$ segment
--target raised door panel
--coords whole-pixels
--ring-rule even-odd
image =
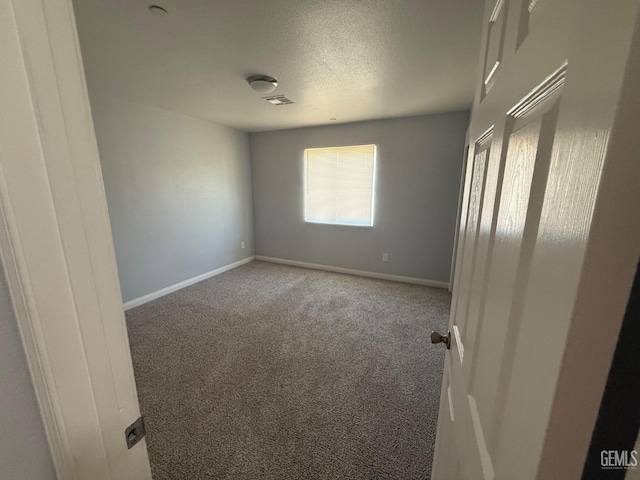
[[[471,393],[477,401],[480,418],[491,455],[495,453],[499,436],[506,397],[511,381],[511,368],[516,353],[515,346],[519,332],[521,311],[529,273],[529,267],[535,246],[538,227],[545,191],[561,91],[564,81],[564,65],[510,110],[507,130],[508,138],[504,176],[504,185],[500,202],[484,310],[481,314],[483,321],[482,328],[479,332],[471,379]]]
[[[450,367],[447,361],[443,373],[443,380],[440,401],[437,432],[438,446],[438,454],[435,455],[431,473],[431,478],[458,478],[458,449],[455,444],[454,428],[455,416],[453,405],[450,381]]]
[[[477,221],[475,240],[473,250],[473,262],[468,280],[468,288],[459,314],[458,324],[460,328],[461,342],[468,353],[473,355],[475,336],[480,318],[480,310],[481,298],[484,294],[488,259],[491,257],[491,249],[493,234],[493,226],[495,219],[494,210],[499,184],[500,171],[499,158],[493,153],[498,153],[492,148],[494,127],[492,126],[487,132],[480,137],[476,143],[476,150],[486,149],[486,161],[483,196]],[[470,362],[466,362],[465,375],[468,375],[468,367]]]
[[[496,75],[499,69],[502,59],[504,47],[506,23],[508,14],[507,9],[507,0],[497,0],[489,20],[488,32],[485,55],[482,96],[486,95],[490,90],[495,82]]]
[[[467,151],[467,160],[465,168],[464,183],[462,195],[462,203],[459,214],[460,216],[458,229],[457,242],[455,254],[455,269],[453,277],[452,292],[452,300],[450,318],[454,318],[456,313],[457,300],[458,296],[458,292],[461,282],[460,277],[460,273],[462,261],[462,254],[464,247],[466,236],[467,222],[469,202],[469,194],[473,178],[474,160],[468,156],[474,153]]]
[[[540,21],[547,6],[548,0],[522,0],[520,8],[521,9],[520,16],[520,24],[518,28],[517,47],[526,39],[530,31],[536,30],[536,26]]]
[[[473,177],[470,189],[466,229],[461,260],[461,268],[460,275],[461,281],[456,300],[456,312],[455,323],[456,327],[463,331],[466,319],[466,311],[467,301],[469,294],[468,288],[474,269],[479,221],[484,195],[485,175],[488,152],[489,153],[488,149],[485,149],[475,155],[473,171]]]

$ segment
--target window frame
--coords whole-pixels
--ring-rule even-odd
[[[375,227],[375,210],[376,196],[378,148],[377,144],[371,143],[364,144],[342,145],[323,147],[308,147],[303,150],[302,160],[303,164],[303,176],[302,180],[303,188],[303,220],[305,224],[322,225],[327,225],[339,227],[352,227],[369,229]],[[362,225],[345,223],[316,221],[307,219],[308,164],[307,157],[308,150],[327,150],[343,148],[360,147],[373,146],[373,167],[371,197],[371,219],[370,224]]]

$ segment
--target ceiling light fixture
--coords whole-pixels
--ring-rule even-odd
[[[262,94],[269,93],[273,92],[276,88],[278,84],[277,80],[272,77],[264,75],[254,75],[247,78],[247,81],[253,90],[258,93]]]
[[[166,16],[169,12],[164,8],[160,6],[155,4],[151,4],[148,8],[149,11],[156,16]]]

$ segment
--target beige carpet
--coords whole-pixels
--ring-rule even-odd
[[[258,262],[253,262],[126,312],[139,397],[147,428],[147,440],[154,479],[281,479],[429,479],[433,451],[445,348],[429,344],[430,330],[446,330],[451,295],[446,290]]]

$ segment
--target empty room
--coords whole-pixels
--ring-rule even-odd
[[[430,331],[446,332],[450,301],[449,284],[465,144],[482,13],[479,3],[461,16],[454,4],[446,9],[413,1],[400,9],[388,2],[363,3],[273,2],[120,3],[77,0],[74,4],[108,204],[136,381],[154,478],[425,478],[432,462],[445,348],[430,345]],[[446,62],[425,58],[423,45],[446,45],[451,25],[467,31],[443,51]]]
[[[639,351],[640,167],[636,127],[640,119],[640,0],[604,5],[596,0],[113,0],[0,0],[1,91],[0,146],[1,365],[0,414],[0,476],[12,479],[443,479],[635,479],[638,472],[640,379]]]

